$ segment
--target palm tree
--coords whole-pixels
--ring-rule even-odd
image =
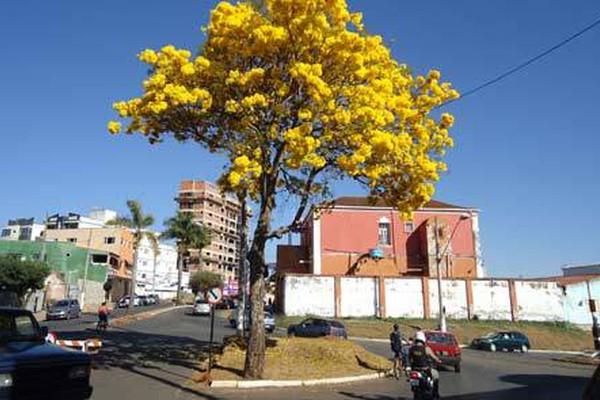
[[[167,219],[164,223],[167,228],[161,236],[168,239],[175,239],[177,244],[178,256],[178,275],[177,298],[177,304],[181,304],[181,291],[183,267],[183,262],[190,249],[194,249],[200,251],[205,247],[211,243],[211,230],[203,225],[194,222],[192,213],[178,212],[176,216]]]
[[[128,306],[128,312],[133,307],[136,283],[136,279],[138,254],[138,249],[141,241],[145,236],[154,248],[157,241],[155,234],[147,230],[147,228],[154,224],[154,217],[150,214],[145,215],[142,210],[141,204],[135,200],[129,200],[126,202],[130,215],[128,216],[119,216],[113,220],[109,221],[106,225],[120,226],[128,228],[133,231],[133,243],[134,255],[132,275],[132,284],[130,290],[130,300]]]

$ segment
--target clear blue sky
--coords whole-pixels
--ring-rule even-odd
[[[75,211],[85,213],[94,205],[123,211],[126,198],[137,198],[161,221],[176,211],[173,199],[179,180],[186,178],[216,180],[223,161],[195,146],[170,143],[152,147],[139,137],[109,137],[105,123],[114,116],[110,103],[138,94],[145,67],[134,57],[140,50],[170,44],[194,49],[203,39],[198,28],[206,23],[213,1],[141,1],[23,1],[5,3],[0,14],[1,59],[0,66],[0,130],[2,150],[0,224],[13,217],[41,217],[47,213]],[[458,119],[453,134],[457,145],[447,158],[451,169],[438,186],[437,199],[480,208],[484,261],[489,273],[496,276],[557,274],[562,263],[600,262],[598,241],[600,220],[595,204],[600,195],[600,128],[598,122],[600,79],[600,29],[596,29],[524,71],[450,107]],[[389,40],[395,57],[420,72],[435,66],[458,88],[465,91],[572,34],[600,15],[600,5],[595,1],[436,1],[426,2],[358,0],[349,2],[353,10],[363,12],[367,28]],[[335,195],[361,194],[361,189],[347,183],[336,185]]]

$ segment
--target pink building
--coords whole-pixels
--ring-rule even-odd
[[[367,197],[340,197],[334,201],[333,207],[325,209],[315,208],[303,225],[300,246],[278,246],[277,257],[277,272],[302,273],[318,275],[416,276],[437,276],[437,265],[436,254],[440,255],[440,272],[443,277],[470,278],[483,277],[479,237],[479,211],[473,208],[456,206],[433,200],[415,212],[411,221],[402,220],[400,212],[381,203],[369,204]]]

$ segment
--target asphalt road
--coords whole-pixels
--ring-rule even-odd
[[[80,318],[65,320],[40,320],[39,322],[41,326],[47,326],[51,332],[69,332],[78,331],[97,323],[98,319],[96,314],[82,313]],[[161,304],[141,307],[134,307],[131,311],[131,313],[138,313],[160,308],[164,307],[171,306],[171,303],[166,301]],[[111,312],[110,318],[116,318],[125,315],[127,312],[127,308],[113,308]]]
[[[250,390],[201,389],[193,387],[190,376],[197,371],[198,360],[203,358],[208,345],[209,317],[192,317],[187,309],[178,309],[144,321],[140,321],[122,328],[113,328],[104,335],[105,347],[92,375],[94,390],[93,399],[112,400],[121,398],[150,400],[157,399],[279,399],[285,397],[291,399],[356,399],[373,400],[412,399],[407,382],[389,378],[348,385],[324,387]],[[593,371],[590,367],[561,363],[551,360],[552,356],[545,354],[491,353],[465,350],[463,354],[463,368],[460,375],[450,370],[441,372],[441,398],[450,400],[535,399],[579,399],[586,384]],[[215,318],[215,342],[220,342],[223,337],[234,333],[224,318]],[[384,343],[364,342],[365,348],[388,357],[388,345]]]

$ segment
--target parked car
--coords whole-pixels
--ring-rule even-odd
[[[427,345],[433,350],[441,361],[443,365],[453,367],[455,372],[461,372],[461,350],[454,334],[449,332],[431,331],[424,331],[427,341]]]
[[[293,324],[288,327],[288,336],[292,337],[296,336],[301,337],[319,337],[328,336],[341,337],[347,340],[347,332],[345,327],[341,322],[333,320],[314,318],[309,318],[298,324]]]
[[[269,312],[265,312],[264,315],[264,321],[265,329],[267,333],[273,333],[275,329],[276,325],[274,316],[273,314]]]
[[[147,295],[140,295],[139,298],[139,302],[140,306],[147,306],[151,304],[151,300],[149,299]]]
[[[211,311],[211,307],[209,303],[204,299],[203,298],[199,298],[195,300],[193,311],[192,310],[193,315],[209,315]]]
[[[124,308],[129,306],[130,300],[130,296],[124,296],[117,302],[117,306],[120,308]],[[133,306],[136,307],[140,306],[140,300],[138,296],[134,296],[133,301]]]
[[[79,318],[81,314],[81,308],[77,300],[73,299],[66,299],[62,300],[59,300],[49,307],[46,313],[46,320],[67,319],[75,318]]]
[[[495,332],[473,340],[472,344],[472,348],[486,350],[493,352],[500,350],[511,351],[516,351],[527,352],[531,347],[528,337],[522,333],[514,331],[502,331],[498,332]]]
[[[275,317],[272,313],[268,312],[264,312],[264,319],[265,331],[268,333],[273,333],[276,327]],[[237,321],[239,309],[235,309],[231,314],[229,321],[231,328],[237,328]],[[244,324],[244,329],[248,331],[251,329],[251,319],[247,319]]]
[[[160,304],[160,299],[158,295],[156,294],[152,294],[147,297],[152,300],[152,304],[157,305],[155,304]]]
[[[47,343],[45,339],[48,333],[47,327],[40,327],[32,313],[28,310],[9,308],[0,308],[0,399],[88,399],[92,393],[90,382],[91,358],[84,352],[69,350]]]

